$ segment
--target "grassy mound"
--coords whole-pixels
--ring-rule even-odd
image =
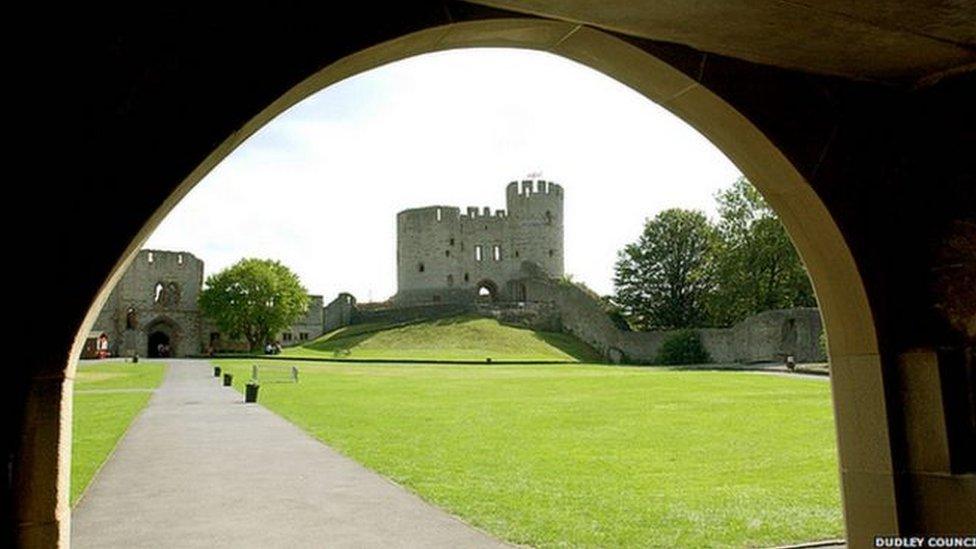
[[[600,361],[599,355],[591,348],[570,334],[542,332],[502,325],[497,320],[472,316],[455,317],[404,324],[363,324],[340,328],[300,347],[293,347],[283,351],[286,356],[363,359],[402,360],[441,360],[502,361],[511,360],[545,362],[558,361]]]

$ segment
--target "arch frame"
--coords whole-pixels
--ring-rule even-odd
[[[780,217],[811,276],[827,332],[832,369],[832,387],[848,539],[868,539],[864,536],[898,531],[885,398],[875,324],[862,279],[846,241],[824,204],[801,174],[767,136],[738,111],[699,82],[654,55],[607,33],[579,24],[541,19],[506,18],[453,23],[407,34],[344,57],[313,74],[274,101],[227,138],[192,171],[154,213],[130,243],[98,293],[76,335],[64,378],[72,380],[84,339],[109,294],[149,236],[181,199],[211,170],[253,134],[290,107],[334,83],[379,66],[421,54],[470,47],[510,47],[545,51],[579,62],[625,84],[665,108],[699,131],[727,156],[759,190]],[[64,384],[62,414],[68,421],[58,441],[63,449],[70,446],[70,384]],[[58,485],[67,484],[67,459],[63,457]],[[870,501],[861,496],[852,502],[853,494],[871,494]]]

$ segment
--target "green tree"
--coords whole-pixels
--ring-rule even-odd
[[[669,209],[646,221],[644,229],[637,242],[628,245],[618,253],[614,279],[615,291],[613,300],[634,327],[639,330],[692,327],[701,325],[707,318],[707,298],[714,285],[712,269],[715,240],[715,229],[702,212],[677,209]]]
[[[760,194],[744,177],[740,177],[732,186],[716,194],[720,219],[717,228],[719,238],[715,258],[715,288],[709,299],[709,312],[713,324],[728,325],[765,310],[803,306],[815,306],[816,302],[806,271],[784,228],[773,211]]]
[[[234,265],[207,278],[205,286],[199,297],[199,305],[203,313],[215,322],[220,330],[235,338],[244,338],[249,344],[252,351],[256,351],[273,338],[273,334],[289,326],[308,310],[309,302],[308,294],[296,274],[278,261],[255,259],[243,259]]]

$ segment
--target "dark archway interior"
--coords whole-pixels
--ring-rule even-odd
[[[477,289],[479,301],[493,302],[498,300],[498,289],[496,284],[490,280],[483,280],[478,283]]]
[[[171,351],[166,350],[171,346],[170,336],[165,332],[157,330],[151,333],[148,337],[148,341],[147,356],[151,358],[166,357],[171,355]]]

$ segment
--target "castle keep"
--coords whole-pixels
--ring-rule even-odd
[[[460,303],[481,300],[526,301],[524,287],[519,282],[524,262],[532,263],[548,277],[557,278],[563,276],[563,188],[553,182],[541,180],[523,180],[509,183],[506,188],[506,209],[493,212],[488,208],[470,207],[462,214],[460,208],[448,206],[431,206],[401,211],[397,216],[397,273],[398,291],[392,300],[399,305],[444,302]]]

